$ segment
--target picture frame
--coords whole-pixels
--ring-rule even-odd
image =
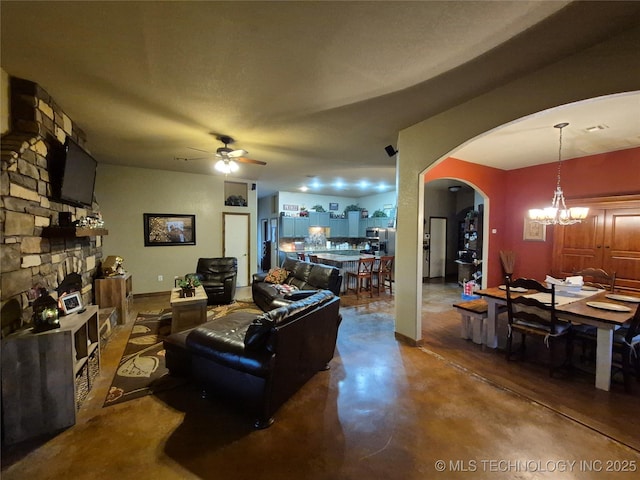
[[[83,309],[82,299],[80,293],[76,291],[64,295],[60,297],[60,303],[65,314],[66,315],[77,312]]]
[[[546,241],[546,225],[535,222],[527,217],[525,217],[524,221],[523,240],[528,241],[538,241],[542,242]]]
[[[171,246],[196,245],[196,230],[195,215],[191,214],[167,214],[143,213],[144,233],[144,246]]]
[[[339,204],[337,203],[329,203],[329,210],[332,211],[337,211],[339,208]]]

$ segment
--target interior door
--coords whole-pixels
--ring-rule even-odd
[[[616,287],[623,287],[635,289],[640,289],[640,209],[629,208],[625,209],[606,210],[604,239],[602,247],[603,255],[603,267],[607,272],[616,272]]]
[[[559,278],[571,275],[576,271],[582,270],[588,267],[601,267],[603,260],[603,245],[605,210],[590,208],[589,215],[582,223],[566,226],[554,226],[554,246],[552,268],[553,274]]]
[[[236,257],[238,262],[237,286],[241,287],[250,285],[249,276],[250,254],[250,214],[236,214],[223,212],[223,251],[225,257]]]
[[[430,217],[430,244],[429,267],[429,278],[445,277],[446,273],[446,248],[447,218]]]

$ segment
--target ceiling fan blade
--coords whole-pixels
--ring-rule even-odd
[[[201,152],[206,153],[212,155],[214,155],[214,152],[207,151],[192,147],[187,147],[187,148]]]
[[[233,158],[242,157],[242,156],[247,154],[248,152],[244,150],[240,149],[236,150],[234,150],[227,153],[227,156],[231,158]]]
[[[234,158],[234,160],[240,163],[254,164],[259,165],[266,165],[266,162],[252,159],[244,157],[236,157],[238,158]]]

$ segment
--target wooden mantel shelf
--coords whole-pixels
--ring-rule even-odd
[[[77,227],[71,226],[67,227],[53,226],[43,228],[41,237],[47,238],[68,237],[66,238],[82,237],[101,236],[108,235],[108,230],[103,228],[95,228]]]

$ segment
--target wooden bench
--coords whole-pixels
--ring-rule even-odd
[[[483,337],[485,334],[485,324],[484,320],[487,318],[488,306],[487,302],[482,299],[476,299],[454,304],[453,305],[459,312],[461,316],[461,337],[465,339],[472,339],[473,343],[483,344]]]

